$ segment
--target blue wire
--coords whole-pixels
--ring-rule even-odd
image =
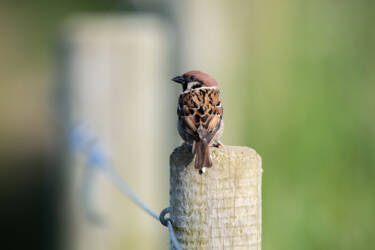
[[[160,219],[159,215],[158,215],[146,206],[136,195],[123,179],[117,174],[113,168],[105,168],[108,177],[114,185],[137,205],[146,212],[153,217],[158,220],[160,220]],[[182,250],[176,238],[174,233],[172,224],[170,219],[167,219],[167,224],[169,232],[172,242],[174,246],[177,250]]]
[[[153,217],[158,220],[159,220],[159,216],[145,205],[135,194],[132,190],[119,176],[115,171],[113,168],[106,168],[105,171],[108,177],[115,186],[124,194],[137,205],[146,212]]]
[[[133,202],[150,215],[159,221],[161,217],[150,209],[143,203],[129,186],[120,176],[110,164],[109,162],[109,158],[105,152],[105,151],[97,141],[91,138],[90,134],[81,127],[77,127],[72,130],[70,137],[70,146],[77,152],[83,153],[88,158],[88,162],[89,166],[102,170],[107,176],[112,184],[114,185]],[[171,240],[174,246],[178,250],[182,249],[179,244],[176,238],[174,233],[172,224],[170,219],[167,219],[167,225]]]
[[[170,220],[168,220],[167,223],[169,232],[172,242],[174,246],[177,250],[182,250],[182,248],[180,247],[178,242],[176,238],[174,233],[172,224]]]

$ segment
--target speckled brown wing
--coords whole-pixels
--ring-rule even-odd
[[[196,153],[197,157],[195,163],[195,168],[200,169],[203,167],[211,167],[212,165],[211,159],[209,153],[209,145],[211,141],[220,128],[223,112],[223,110],[219,96],[219,90],[215,88],[201,88],[199,89],[195,89],[189,92],[181,94],[179,98],[179,104],[177,112],[179,117],[180,133],[183,139],[188,142],[193,144],[193,153]]]
[[[221,103],[218,89],[210,88],[202,88],[200,89],[196,89],[190,92],[180,94],[179,101],[178,114],[182,128],[187,134],[191,136],[193,140],[205,139],[209,144],[219,128],[223,113],[223,109]]]

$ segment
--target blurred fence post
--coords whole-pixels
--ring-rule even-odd
[[[62,34],[63,45],[60,53],[63,68],[62,81],[68,88],[68,115],[67,126],[82,125],[89,130],[109,153],[111,163],[139,196],[155,211],[160,211],[166,206],[168,199],[168,168],[168,153],[175,140],[174,123],[167,122],[175,119],[175,90],[169,79],[174,75],[171,51],[173,40],[173,34],[168,25],[163,19],[152,14],[133,14],[97,15],[85,14],[76,16],[66,21]],[[93,184],[89,188],[91,210],[100,217],[100,224],[90,223],[85,216],[81,201],[88,198],[81,196],[82,177],[85,173],[82,167],[84,163],[74,159],[68,175],[68,209],[64,208],[64,212],[69,225],[67,230],[70,234],[65,249],[93,250],[112,249],[161,249],[167,243],[167,234],[154,219],[135,206],[109,183],[107,179],[94,173],[88,176],[95,179],[86,182]]]
[[[177,238],[183,249],[244,249],[261,250],[261,181],[262,169],[260,156],[252,149],[244,147],[225,146],[221,149],[211,148],[211,154],[213,161],[213,167],[208,169],[204,174],[200,175],[194,167],[191,149],[185,145],[175,149],[170,158],[170,193],[171,217]],[[174,249],[171,243],[169,249]]]

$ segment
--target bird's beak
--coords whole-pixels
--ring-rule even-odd
[[[181,84],[185,83],[185,78],[182,76],[177,76],[173,78],[172,77],[172,81],[173,81],[177,83]]]

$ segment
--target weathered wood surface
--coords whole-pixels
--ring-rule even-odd
[[[191,153],[191,148],[187,146],[182,146],[175,149],[170,158],[170,195],[171,215],[177,239],[183,249],[246,249],[261,250],[261,178],[262,172],[261,159],[255,150],[247,147],[225,146],[220,149],[210,147],[214,167],[208,169],[204,174],[200,175],[194,167],[194,158]],[[174,249],[172,243],[169,248]]]

